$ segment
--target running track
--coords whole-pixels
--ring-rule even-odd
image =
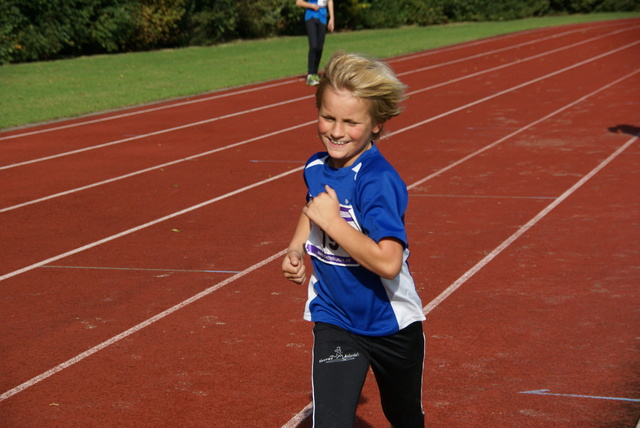
[[[307,290],[282,279],[279,264],[305,197],[300,168],[309,155],[322,147],[315,136],[313,92],[295,78],[0,133],[0,360],[0,425],[4,427],[309,427],[311,325],[300,319]],[[411,264],[427,314],[424,404],[429,427],[635,427],[640,415],[640,360],[639,331],[640,237],[640,19],[539,29],[416,54],[389,61],[410,89],[406,112],[391,122],[379,148],[398,169],[411,190],[407,224],[412,250]],[[365,384],[357,427],[386,427],[372,378]]]

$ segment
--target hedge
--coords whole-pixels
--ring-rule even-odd
[[[84,55],[148,50],[212,44],[241,39],[304,34],[303,10],[295,6],[295,0],[0,0],[0,64],[58,59]],[[376,28],[394,28],[405,25],[423,26],[464,21],[488,21],[509,20],[554,14],[639,11],[640,5],[636,0],[334,0],[337,30],[354,30]]]

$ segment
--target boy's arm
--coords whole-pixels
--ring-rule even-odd
[[[387,279],[393,279],[399,274],[402,266],[404,248],[402,243],[394,238],[384,238],[377,242],[352,227],[340,216],[338,199],[334,190],[326,185],[326,193],[321,193],[308,203],[302,212],[322,229],[344,250],[362,266],[380,276]]]
[[[304,282],[306,278],[306,270],[303,257],[305,252],[304,247],[310,232],[310,220],[306,215],[301,214],[293,236],[282,264],[282,268],[284,276],[291,281],[300,284]]]

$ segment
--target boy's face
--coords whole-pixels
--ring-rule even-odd
[[[336,90],[329,86],[325,89],[319,111],[318,134],[332,160],[333,168],[341,168],[351,166],[362,153],[371,147],[372,134],[380,132],[380,125],[373,125],[369,110],[369,101],[353,96],[349,90]]]

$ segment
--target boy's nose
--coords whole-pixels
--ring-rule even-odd
[[[330,131],[331,138],[336,139],[338,139],[344,136],[344,125],[341,124],[337,122],[335,123],[334,123]]]

